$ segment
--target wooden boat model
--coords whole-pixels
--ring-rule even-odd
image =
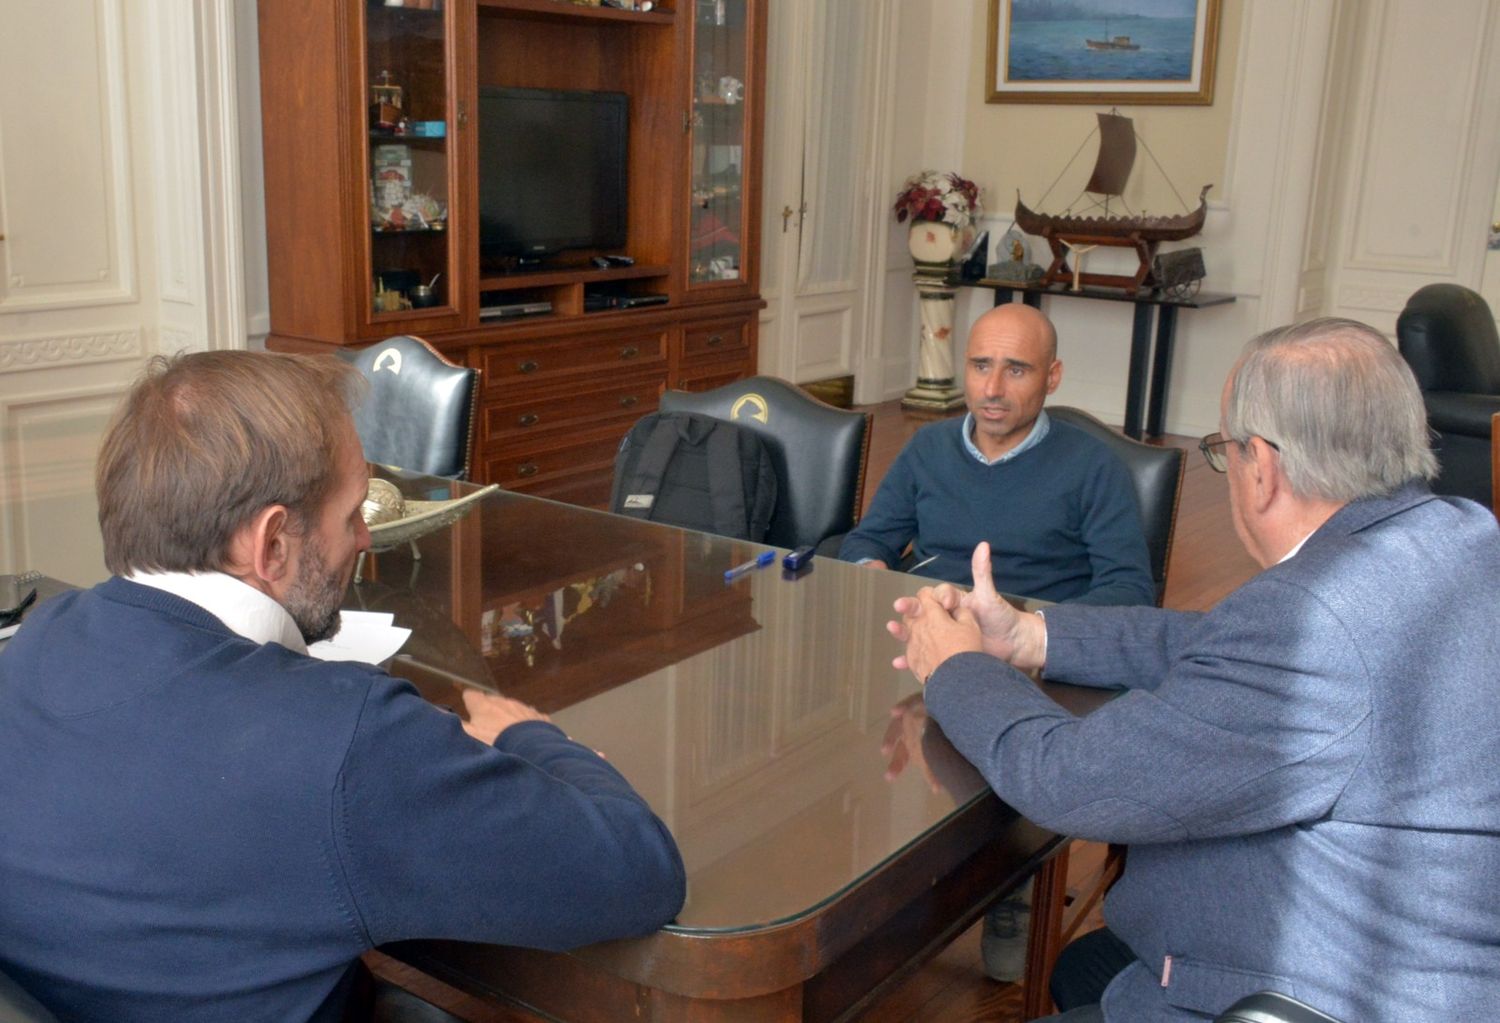
[[[1127,239],[1137,235],[1144,239],[1160,242],[1186,239],[1200,233],[1206,218],[1206,195],[1211,186],[1205,186],[1200,194],[1198,207],[1190,213],[1176,216],[1109,216],[1097,217],[1048,215],[1033,211],[1018,198],[1014,214],[1015,223],[1026,233],[1044,236],[1051,234],[1110,236]]]
[[[1206,194],[1212,186],[1203,186],[1195,209],[1180,215],[1109,214],[1109,202],[1120,198],[1134,166],[1137,138],[1130,118],[1114,113],[1099,113],[1100,144],[1094,170],[1083,192],[1100,197],[1095,203],[1103,206],[1103,215],[1047,214],[1030,209],[1018,195],[1014,218],[1020,230],[1046,238],[1055,257],[1044,278],[1044,283],[1076,283],[1125,288],[1130,294],[1152,282],[1151,263],[1160,242],[1185,239],[1200,233],[1206,218]],[[1140,260],[1135,275],[1076,274],[1067,266],[1068,249],[1101,246],[1134,247]]]

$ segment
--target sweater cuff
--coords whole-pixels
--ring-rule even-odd
[[[550,722],[534,720],[527,720],[510,725],[498,734],[493,744],[494,748],[517,755],[524,755],[523,750],[535,744],[549,745],[557,738],[568,740],[566,733]]]

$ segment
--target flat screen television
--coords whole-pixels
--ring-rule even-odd
[[[500,87],[480,88],[477,132],[481,261],[492,264],[512,260],[532,261],[572,249],[620,250],[627,235],[627,162],[628,148],[627,95],[618,92],[564,91]]]

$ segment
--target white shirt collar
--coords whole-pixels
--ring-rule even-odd
[[[1032,429],[1020,444],[992,460],[982,453],[974,441],[975,421],[972,412],[967,414],[962,424],[962,436],[965,447],[970,455],[986,465],[996,465],[1005,463],[1036,446],[1045,438],[1050,429],[1050,419],[1044,408],[1039,412]]]
[[[284,608],[269,596],[231,576],[221,573],[140,572],[125,576],[128,580],[173,594],[202,608],[215,616],[237,635],[259,644],[275,642],[295,652],[307,654],[307,647],[296,624]]]
[[[1298,553],[1313,534],[1310,532],[1294,545],[1278,562],[1278,564],[1282,563],[1290,559]]]

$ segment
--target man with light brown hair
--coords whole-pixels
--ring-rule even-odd
[[[357,377],[332,358],[212,351],[153,361],[108,429],[97,471],[101,528],[112,579],[90,590],[70,592],[37,609],[0,658],[0,818],[9,822],[0,851],[0,969],[61,1017],[112,1020],[339,1020],[362,952],[395,939],[444,938],[558,949],[650,931],[673,918],[684,898],[683,866],[667,828],[614,769],[524,704],[478,691],[465,694],[467,721],[423,701],[412,687],[369,665],[312,660],[305,643],[332,634],[356,558],[370,543],[360,512],[368,474],[349,412]]]

